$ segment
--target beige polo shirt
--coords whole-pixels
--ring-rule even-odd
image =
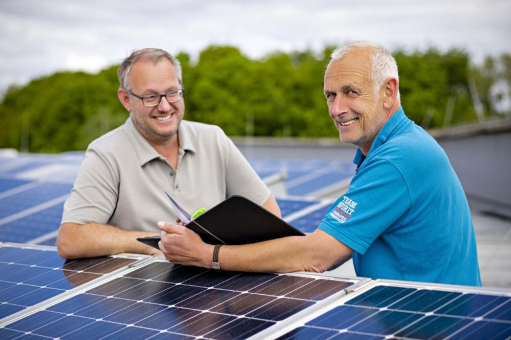
[[[160,156],[138,131],[129,117],[125,124],[94,141],[89,145],[72,191],[65,204],[62,223],[71,222],[81,224],[92,222],[109,224],[129,230],[142,230],[160,232],[155,223],[161,220],[174,222],[176,217],[165,192],[166,191],[187,211],[192,214],[201,207],[209,209],[234,194],[244,196],[262,206],[270,196],[270,191],[258,176],[234,144],[219,127],[195,122],[181,121],[178,136],[180,145],[177,171],[171,167],[164,157]]]

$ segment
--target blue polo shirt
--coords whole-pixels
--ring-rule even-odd
[[[481,285],[474,229],[468,204],[462,187],[444,151],[430,135],[406,117],[400,108],[382,128],[374,140],[366,157],[358,149],[354,161],[359,167],[346,194],[340,197],[331,207],[319,227],[355,251],[353,261],[357,275],[362,277],[479,286]]]

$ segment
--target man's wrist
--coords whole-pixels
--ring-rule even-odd
[[[212,261],[212,268],[216,271],[220,271],[221,269],[220,263],[219,260],[219,253],[220,249],[223,245],[221,244],[217,244],[219,245],[215,245],[213,252]]]
[[[207,246],[201,257],[201,258],[202,265],[203,267],[212,269],[212,260],[214,249],[214,245],[208,244],[205,245]]]

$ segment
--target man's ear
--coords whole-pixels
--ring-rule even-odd
[[[384,99],[383,104],[385,108],[389,109],[393,107],[396,102],[397,98],[398,90],[398,80],[395,78],[390,78],[385,81],[384,86]]]
[[[119,88],[117,93],[118,95],[118,97],[122,105],[126,108],[128,112],[131,112],[130,96],[123,88]]]

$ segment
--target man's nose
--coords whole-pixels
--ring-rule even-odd
[[[348,111],[347,107],[346,102],[342,95],[336,95],[334,101],[331,103],[330,110],[331,115],[336,116],[338,116],[347,113]]]
[[[169,110],[171,105],[166,97],[167,96],[163,96],[160,101],[160,102],[158,106],[158,110],[164,112]]]

